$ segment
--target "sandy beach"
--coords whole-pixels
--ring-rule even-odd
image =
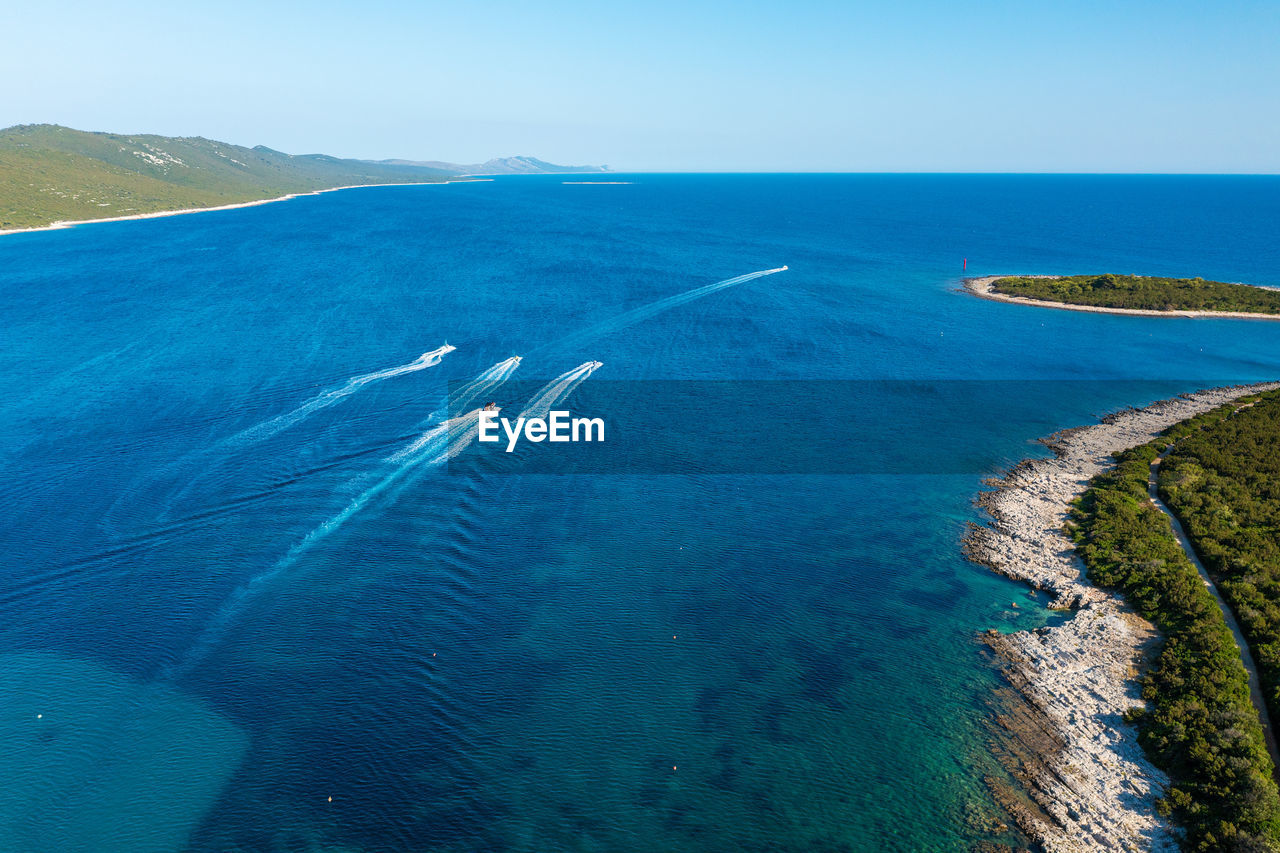
[[[312,196],[344,190],[375,187],[412,186],[432,186],[460,182],[472,182],[476,179],[422,182],[349,185],[306,192],[292,193],[278,197],[217,206],[160,211],[123,216],[98,218],[85,220],[59,221],[41,227],[0,230],[0,236],[11,234],[58,230],[87,224],[148,219],[196,213],[231,210],[269,204],[306,196]]]
[[[1275,315],[1251,312],[1224,312],[1173,310],[1168,311],[1101,307],[1072,304],[1034,299],[998,293],[992,290],[993,281],[1010,276],[1009,274],[964,279],[965,289],[970,293],[981,298],[1002,302],[1049,308],[1096,313],[1167,317],[1200,317],[1280,320],[1280,315]],[[1058,276],[1040,275],[1019,276],[1033,278],[1055,278]]]
[[[1009,748],[1019,766],[1013,769],[1040,808],[1015,811],[1019,824],[1051,853],[1108,850],[1177,851],[1172,825],[1156,813],[1155,802],[1169,781],[1166,776],[1149,762],[1137,741],[1136,729],[1122,721],[1123,711],[1141,703],[1137,671],[1156,636],[1153,627],[1134,613],[1119,596],[1089,585],[1064,529],[1069,503],[1084,492],[1091,478],[1112,465],[1112,454],[1147,442],[1174,424],[1245,395],[1280,387],[1280,382],[1206,390],[1108,416],[1099,424],[1066,430],[1044,439],[1055,458],[1021,462],[976,501],[992,515],[990,525],[974,528],[964,544],[969,558],[1051,594],[1053,607],[1075,611],[1060,625],[1010,634],[989,633],[985,640],[999,657],[1028,723],[1000,722],[1015,744]]]

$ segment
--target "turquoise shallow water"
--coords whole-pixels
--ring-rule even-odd
[[[1041,449],[1033,439],[1113,409],[1212,384],[1280,375],[1280,323],[1116,317],[994,304],[957,292],[962,257],[972,273],[1107,271],[1191,275],[1280,286],[1280,179],[1195,177],[638,175],[625,186],[564,185],[555,177],[349,191],[234,211],[12,236],[0,240],[0,493],[4,498],[0,607],[1,850],[962,850],[986,834],[984,700],[995,681],[972,640],[981,629],[1038,626],[1048,617],[1024,590],[964,561],[957,548],[983,476]],[[648,431],[570,476],[545,465],[549,445],[504,457],[455,433],[429,434],[449,394],[480,375],[484,395],[515,412],[542,385],[567,373],[574,401],[604,416],[652,412]],[[767,443],[721,439],[674,463],[662,437],[688,444],[703,413],[667,380],[703,380],[766,427]],[[845,455],[807,429],[804,411],[826,403],[856,410],[859,447]],[[789,270],[683,299],[693,289],[786,264]],[[523,355],[507,384],[494,366]],[[587,378],[568,372],[593,359],[604,364]],[[417,363],[446,342],[457,349]]]

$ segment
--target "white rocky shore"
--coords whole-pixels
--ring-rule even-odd
[[[1147,442],[1174,424],[1251,393],[1280,387],[1280,382],[1206,390],[1109,416],[1100,424],[1063,431],[1045,440],[1056,458],[1022,462],[977,501],[993,516],[989,526],[975,528],[965,543],[970,558],[1052,594],[1053,606],[1076,611],[1060,626],[987,638],[1006,663],[1006,670],[1021,697],[1041,718],[1040,724],[1052,730],[1056,749],[1024,768],[1030,793],[1044,811],[1017,815],[1024,828],[1050,851],[1177,851],[1177,841],[1171,825],[1156,813],[1155,803],[1169,780],[1145,758],[1133,727],[1122,721],[1123,711],[1141,703],[1136,673],[1155,632],[1116,595],[1088,585],[1064,527],[1069,503],[1084,492],[1090,479],[1112,465],[1112,454]]]

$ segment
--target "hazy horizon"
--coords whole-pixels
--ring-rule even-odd
[[[419,162],[440,162],[452,165],[482,165],[488,161],[524,157],[529,157],[560,166],[609,166],[609,174],[663,174],[824,175],[987,175],[991,176],[1006,175],[1151,176],[1216,177],[1279,177],[1280,171],[1240,172],[1150,171],[1116,171],[984,170],[933,170],[809,169],[626,169],[602,162],[564,163],[541,156],[537,153],[517,152],[472,158],[465,162],[423,157]],[[156,135],[180,138],[203,138],[248,148],[262,145],[250,140],[223,139],[205,134],[185,134],[181,135],[159,134],[150,130],[126,131],[61,125],[73,130],[133,137]],[[358,155],[343,155],[352,159],[373,162],[414,160],[406,157],[362,157]],[[333,155],[327,151],[285,151],[273,149],[292,156]],[[547,173],[532,172],[527,174],[513,173],[503,177],[539,176]],[[19,125],[11,125],[0,129],[6,130]],[[54,124],[29,122],[23,124]],[[594,174],[589,171],[575,174]]]
[[[0,125],[54,123],[85,130],[211,138],[299,154],[475,163],[520,154],[566,165],[608,165],[621,172],[1115,173],[1268,174],[1280,172],[1280,60],[1271,49],[1280,39],[1280,12],[1274,4],[1238,0],[1206,10],[1189,4],[1130,3],[1120,10],[1104,4],[994,3],[972,11],[932,0],[893,4],[802,2],[785,9],[714,2],[601,7],[563,0],[534,9],[507,1],[462,7],[386,0],[356,7],[318,1],[302,16],[279,3],[171,6],[146,0],[133,4],[70,2],[10,11],[11,48],[0,58],[0,71],[14,83],[0,109]]]

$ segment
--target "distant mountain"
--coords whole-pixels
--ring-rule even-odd
[[[438,161],[414,161],[397,159],[374,161],[377,165],[400,166],[412,166],[432,170],[437,174],[453,176],[471,176],[517,174],[599,173],[611,171],[608,166],[566,166],[553,164],[530,156],[517,156],[513,157],[491,159],[481,164],[462,165]]]
[[[601,171],[596,167],[560,167],[527,157],[506,158],[475,166],[400,160],[373,161],[338,158],[320,154],[290,155],[261,146],[248,148],[199,137],[173,137],[86,132],[55,125],[22,125],[0,130],[0,231],[49,225],[58,221],[77,221],[216,206],[275,198],[287,194],[354,185],[440,182],[460,175],[568,171]]]

